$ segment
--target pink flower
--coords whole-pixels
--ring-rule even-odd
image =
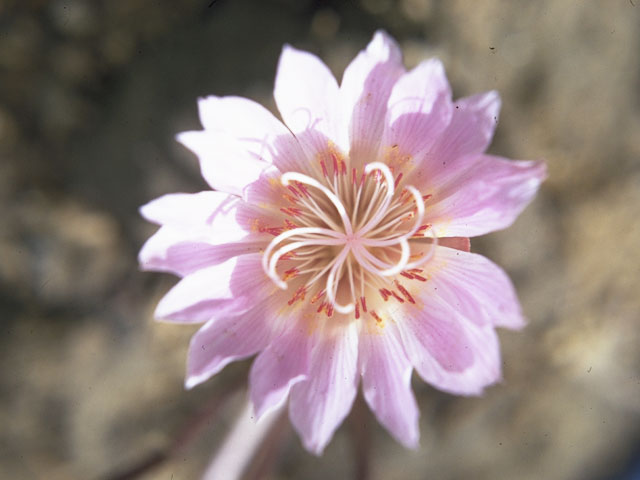
[[[203,130],[178,134],[178,140],[196,153],[211,192],[166,195],[142,207],[142,216],[162,227],[143,246],[139,259],[144,269],[173,272],[182,278],[157,305],[156,317],[178,323],[206,322],[192,338],[188,359],[186,388],[202,383],[232,361],[258,354],[250,372],[250,396],[258,416],[288,400],[290,418],[308,450],[320,454],[351,408],[361,380],[364,397],[377,418],[399,442],[413,448],[419,441],[418,410],[410,383],[413,368],[427,382],[445,392],[474,396],[501,378],[499,346],[494,327],[520,328],[524,322],[514,288],[505,273],[488,259],[469,251],[469,238],[508,227],[531,200],[546,174],[543,162],[511,161],[484,153],[496,127],[500,100],[494,91],[454,101],[441,63],[433,58],[406,72],[397,43],[380,31],[347,68],[340,86],[318,57],[285,45],[279,62],[274,95],[284,124],[255,102],[240,97],[208,97],[198,101]]]

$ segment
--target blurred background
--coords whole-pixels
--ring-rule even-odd
[[[639,479],[640,435],[640,0],[439,1],[421,0],[181,0],[0,0],[0,477],[8,479],[197,479],[243,404],[249,362],[234,364],[195,391],[183,391],[185,354],[193,327],[154,323],[151,315],[158,300],[175,282],[174,276],[138,272],[136,252],[155,228],[138,217],[137,207],[166,192],[205,190],[195,157],[172,139],[177,132],[199,128],[195,99],[206,94],[247,96],[274,109],[271,91],[279,52],[284,42],[320,54],[337,76],[377,29],[384,28],[401,43],[408,68],[433,55],[443,60],[456,97],[497,88],[504,104],[492,151],[512,158],[547,159],[550,175],[536,200],[510,229],[474,241],[471,246],[503,266],[513,278],[530,324],[523,332],[501,331],[505,382],[489,389],[482,398],[459,398],[441,393],[413,378],[421,409],[421,450],[412,453],[397,445],[363,408],[357,406],[320,459],[306,453],[286,422],[279,424],[261,463],[253,466],[246,478],[293,479]]]

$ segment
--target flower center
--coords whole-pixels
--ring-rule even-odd
[[[401,275],[407,278],[425,281],[420,267],[432,257],[437,241],[434,235],[429,251],[412,254],[411,244],[433,230],[429,224],[422,224],[426,202],[431,195],[423,196],[414,186],[402,184],[402,172],[394,178],[391,169],[383,162],[373,162],[366,165],[361,173],[354,167],[349,175],[344,161],[332,153],[333,169],[331,173],[322,159],[316,177],[296,172],[288,172],[282,175],[280,181],[292,195],[285,196],[293,206],[279,209],[288,217],[285,223],[288,229],[276,235],[264,252],[262,261],[265,272],[280,288],[287,289],[290,282],[297,288],[288,305],[303,301],[309,294],[311,303],[321,302],[317,310],[331,317],[334,311],[343,314],[354,313],[357,320],[363,312],[368,312],[367,297],[374,293],[385,301],[393,299],[401,303],[416,303],[410,293],[395,277]],[[381,321],[374,311],[370,311],[376,320]]]

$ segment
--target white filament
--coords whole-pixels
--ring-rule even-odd
[[[336,298],[338,284],[335,282],[337,273],[344,262],[351,248],[348,244],[347,246],[345,246],[336,259],[329,273],[326,286],[327,298],[334,306],[335,310],[340,313],[347,314],[354,310],[354,303],[351,303],[345,306],[338,304]]]
[[[273,239],[267,247],[262,257],[262,267],[266,274],[282,289],[287,289],[286,283],[282,281],[275,271],[275,265],[281,256],[297,248],[312,245],[337,245],[341,244],[343,235],[328,229],[313,227],[303,227],[286,231],[280,234]],[[284,247],[278,251],[270,261],[269,257],[274,248],[283,241],[292,237],[309,235],[312,234],[325,235],[334,238],[332,242],[328,239],[322,240],[319,238],[309,238],[305,241],[296,242],[289,245],[297,245],[294,249],[283,251]],[[273,258],[277,258],[274,262]]]
[[[364,235],[373,227],[383,219],[391,202],[395,192],[393,176],[388,166],[381,162],[373,162],[368,164],[367,164],[364,171],[367,175],[375,170],[381,171],[386,181],[387,187],[387,191],[383,203],[374,215],[359,231],[359,235]]]
[[[375,288],[376,278],[395,276],[406,270],[419,267],[433,258],[438,241],[434,228],[430,226],[420,237],[425,238],[429,232],[433,241],[427,253],[418,260],[411,262],[411,249],[409,241],[416,236],[420,229],[425,215],[424,199],[419,191],[413,186],[404,187],[414,200],[415,208],[411,208],[403,194],[393,203],[396,191],[393,175],[390,168],[382,162],[371,162],[364,167],[364,176],[378,170],[384,178],[382,185],[377,178],[373,182],[352,180],[349,188],[349,182],[342,179],[327,186],[314,178],[297,172],[288,172],[282,175],[281,182],[286,187],[292,182],[308,185],[321,192],[335,208],[340,220],[332,213],[330,205],[305,191],[297,199],[303,209],[302,226],[285,231],[273,238],[265,250],[262,259],[263,269],[279,288],[286,289],[288,285],[277,272],[278,263],[289,253],[298,251],[298,255],[288,258],[300,262],[293,270],[298,275],[309,274],[303,286],[305,290],[326,275],[325,290],[328,302],[337,313],[348,314],[354,311],[358,296],[363,297],[367,288]],[[337,302],[338,291],[347,278],[353,302],[344,305]],[[389,255],[392,247],[399,247],[399,258],[395,262]],[[412,214],[414,222],[409,229],[399,228],[402,223],[411,219]],[[354,279],[354,273],[360,289],[357,295]],[[372,283],[364,277],[368,274],[372,275]],[[375,254],[374,248],[384,249]],[[351,211],[347,212],[345,201]],[[358,210],[362,200],[362,209]]]
[[[287,172],[281,176],[281,183],[287,187],[292,180],[312,186],[320,190],[326,195],[336,208],[343,222],[345,228],[345,232],[349,235],[353,233],[353,229],[345,208],[340,199],[332,192],[318,181],[306,175],[296,172]]]

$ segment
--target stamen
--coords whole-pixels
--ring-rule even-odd
[[[408,291],[397,281],[395,282],[397,287],[400,291],[410,303],[415,304],[415,301]]]
[[[406,189],[413,195],[417,208],[417,212],[414,225],[410,231],[402,235],[393,237],[385,237],[381,239],[371,240],[365,240],[367,245],[374,246],[386,246],[395,244],[403,239],[409,239],[421,228],[420,225],[424,216],[424,204],[419,191],[414,186],[407,186]],[[378,228],[381,230],[385,228],[384,226]]]
[[[326,195],[336,208],[344,224],[346,234],[350,236],[353,232],[352,226],[347,214],[346,210],[340,199],[336,195],[323,185],[314,179],[298,172],[288,172],[282,175],[281,180],[283,185],[287,186],[292,180],[307,184],[316,188],[323,192]]]
[[[430,224],[423,224],[425,213],[425,202],[431,195],[423,195],[413,186],[404,184],[403,172],[395,172],[383,162],[371,162],[365,166],[361,176],[356,168],[349,166],[350,176],[345,161],[338,155],[328,151],[328,156],[320,161],[324,181],[316,165],[317,180],[311,176],[296,172],[285,172],[280,179],[286,193],[278,193],[286,203],[282,205],[267,205],[267,209],[285,214],[284,227],[270,228],[270,232],[275,236],[264,251],[262,259],[263,269],[279,288],[287,289],[287,282],[295,279],[297,289],[287,304],[292,305],[299,301],[317,305],[317,313],[323,313],[329,318],[336,312],[342,314],[354,313],[356,320],[368,312],[381,325],[383,320],[374,310],[367,311],[366,294],[377,292],[375,302],[394,300],[400,303],[416,303],[409,291],[396,280],[385,279],[401,275],[408,280],[427,281],[428,275],[421,275],[422,269],[417,268],[432,259],[438,242],[435,232]],[[412,253],[410,247],[417,244],[416,239],[432,238],[431,248]],[[345,304],[338,303],[337,297],[350,301]],[[317,286],[318,281],[325,283],[323,288]],[[282,267],[284,260],[292,262]]]
[[[359,235],[364,235],[373,227],[383,219],[394,195],[394,181],[393,176],[388,166],[381,162],[373,162],[365,165],[365,175],[375,170],[380,171],[384,177],[387,185],[387,192],[382,204],[373,216],[359,231]]]
[[[401,257],[395,266],[391,266],[391,265],[381,261],[374,256],[363,247],[358,246],[353,248],[354,255],[359,259],[364,267],[372,273],[382,276],[393,276],[398,274],[405,269],[408,263],[410,254],[410,248],[407,239],[400,239],[398,243],[401,248]],[[375,264],[385,269],[381,270],[371,264]]]
[[[432,226],[429,226],[429,228],[423,235],[423,237],[426,237],[426,233],[430,230],[433,234],[433,237],[427,237],[432,239],[431,247],[426,255],[423,256],[418,260],[408,263],[405,268],[408,270],[416,268],[426,263],[434,257],[435,250],[438,245],[438,238]]]
[[[338,304],[336,300],[337,287],[336,280],[336,276],[338,271],[343,264],[351,248],[348,244],[343,249],[335,260],[333,265],[329,273],[326,286],[327,296],[328,300],[334,305],[336,310],[340,313],[348,314],[354,310],[354,304],[352,303],[345,305]]]
[[[270,243],[263,254],[262,261],[263,271],[282,289],[287,289],[286,283],[281,280],[275,270],[275,265],[280,258],[285,254],[301,247],[312,245],[338,245],[343,243],[343,235],[328,229],[313,227],[304,227],[286,231],[276,236]],[[292,237],[309,235],[311,234],[323,235],[334,238],[332,239],[310,238],[305,241],[295,242],[288,245],[278,250],[274,256],[270,259],[271,253],[277,245],[283,241]]]

